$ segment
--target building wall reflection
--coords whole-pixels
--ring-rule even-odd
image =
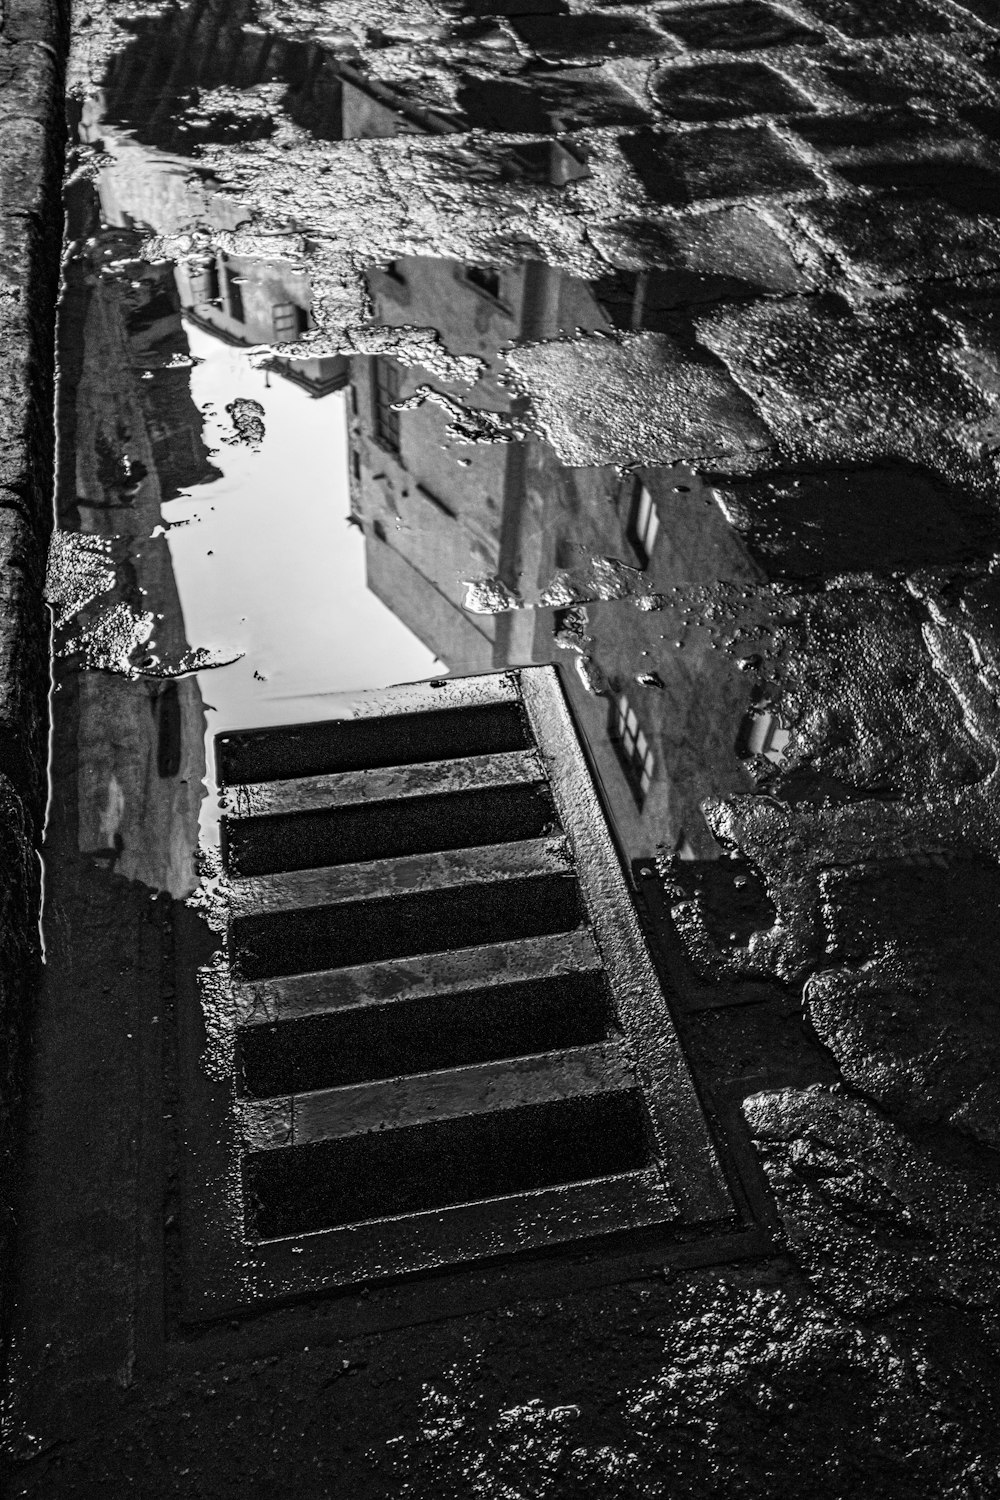
[[[181,263],[174,269],[178,293],[185,315],[200,328],[228,343],[249,348],[296,343],[313,325],[309,312],[310,288],[306,274],[287,264],[218,253],[196,262]],[[267,368],[300,387],[316,399],[343,388],[348,378],[348,361],[343,355],[332,355],[290,359],[273,353],[267,361]]]
[[[128,240],[114,229],[95,236],[67,274],[63,336],[79,335],[76,380],[64,382],[62,422],[73,426],[73,473],[63,475],[60,503],[62,525],[76,520],[80,532],[107,537],[116,583],[94,603],[99,611],[121,602],[137,614],[154,613],[157,654],[165,661],[181,660],[189,648],[162,519],[162,505],[189,487],[218,477],[202,437],[202,417],[190,396],[186,337],[170,268],[136,265],[131,279],[104,275],[104,265],[128,251]],[[128,878],[181,897],[194,887],[199,807],[203,796],[205,712],[196,677],[162,678],[92,670],[79,673],[77,739],[78,847]]]
[[[608,557],[631,567],[647,593],[716,581],[760,582],[762,570],[710,494],[669,470],[569,469],[539,437],[456,445],[448,436],[449,412],[430,401],[400,410],[419,387],[433,388],[500,419],[496,438],[508,437],[521,412],[497,354],[509,343],[624,328],[658,329],[669,318],[673,294],[667,272],[626,273],[592,284],[538,263],[499,266],[413,257],[370,271],[373,325],[436,329],[445,350],[481,359],[483,373],[472,389],[455,388],[387,356],[270,357],[270,369],[318,398],[349,383],[352,508],[366,535],[367,585],[454,674],[506,665],[559,660],[625,849],[635,859],[663,847],[688,859],[714,859],[718,852],[699,809],[703,798],[751,788],[745,757],[780,753],[781,726],[761,726],[752,715],[747,688],[726,657],[700,636],[677,645],[656,611],[640,611],[633,600],[606,598],[489,613],[466,609],[467,580],[492,579],[534,606],[552,581]],[[267,133],[273,126],[266,88],[239,110],[205,91],[281,84],[286,113],[329,139],[454,129],[455,121],[423,115],[408,101],[318,49],[257,34],[246,11],[207,3],[159,19],[114,63],[88,137],[114,145],[99,189],[105,223],[169,233],[192,221],[232,229],[238,208],[190,169],[190,151],[199,139]],[[162,318],[185,317],[217,338],[247,348],[291,346],[311,329],[310,287],[300,268],[219,251],[163,272]],[[515,144],[510,170],[557,184],[586,173],[586,164],[561,141]],[[92,814],[94,847],[115,820],[113,795]],[[95,446],[89,490],[102,495],[98,458]]]
[[[519,402],[504,382],[497,351],[514,340],[552,339],[576,330],[611,332],[620,322],[622,307],[586,283],[543,266],[488,267],[413,258],[372,274],[371,287],[377,323],[436,327],[449,352],[479,356],[485,371],[472,390],[459,390],[386,358],[352,361],[352,488],[354,512],[366,532],[368,583],[455,673],[557,659],[568,669],[564,677],[627,854],[639,859],[663,848],[686,859],[714,859],[719,854],[699,808],[703,798],[752,788],[744,758],[756,749],[746,686],[728,657],[701,634],[677,644],[659,611],[641,611],[630,597],[536,607],[554,580],[586,570],[593,559],[614,558],[635,571],[636,593],[662,593],[723,578],[748,584],[761,582],[764,573],[713,499],[694,477],[659,467],[626,474],[608,468],[568,469],[541,438],[461,446],[448,436],[449,414],[431,401],[399,410],[417,388],[431,386],[516,422]],[[491,614],[469,613],[464,579],[494,578],[532,607]],[[586,671],[572,670],[585,655]]]

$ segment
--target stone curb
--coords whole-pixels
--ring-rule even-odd
[[[40,965],[39,920],[40,900],[39,856],[47,783],[48,619],[42,593],[53,506],[55,324],[62,232],[60,189],[65,136],[63,81],[69,29],[69,5],[62,0],[9,0],[0,10],[0,1335],[9,1327],[18,1174],[18,1123],[25,1035]]]

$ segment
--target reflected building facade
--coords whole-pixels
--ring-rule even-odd
[[[196,326],[227,343],[247,348],[288,344],[298,341],[312,326],[309,310],[310,290],[307,276],[287,264],[218,253],[201,261],[181,263],[175,269],[176,285],[185,316]],[[348,380],[348,362],[342,354],[290,359],[274,353],[267,358],[266,367],[304,390],[315,399],[342,389]]]
[[[112,585],[89,604],[74,624],[81,636],[99,640],[122,606],[121,621],[148,619],[149,674],[137,676],[121,670],[86,670],[72,674],[77,707],[75,736],[78,848],[124,877],[181,897],[194,888],[199,811],[204,792],[205,711],[196,675],[157,675],[190,651],[162,518],[162,505],[190,488],[218,478],[202,436],[202,415],[190,397],[187,341],[172,271],[136,262],[131,280],[103,275],[105,262],[127,257],[135,237],[110,229],[93,237],[68,271],[62,322],[63,345],[74,368],[65,370],[60,421],[73,469],[60,475],[60,525],[104,540]]]
[[[669,612],[642,607],[642,599],[722,578],[757,585],[765,574],[706,487],[675,469],[568,468],[540,437],[461,444],[449,432],[449,411],[428,398],[409,405],[406,399],[429,387],[499,416],[502,438],[518,423],[519,402],[498,368],[497,353],[510,343],[555,339],[568,330],[611,332],[626,320],[643,327],[642,288],[606,290],[541,265],[488,267],[413,258],[371,274],[374,322],[436,328],[449,352],[479,357],[484,371],[473,389],[460,390],[385,357],[353,361],[350,405],[352,504],[366,535],[368,584],[455,673],[558,660],[627,856],[639,860],[662,850],[690,860],[715,859],[719,851],[699,809],[704,797],[752,789],[745,760],[751,754],[780,754],[781,728],[761,726],[751,709],[746,681],[703,633],[679,641]],[[466,606],[470,579],[498,582],[498,613],[473,613]],[[597,575],[608,558],[604,587],[581,592],[572,580]],[[504,594],[528,607],[503,609]]]
[[[203,417],[192,399],[186,321],[224,342],[249,349],[296,343],[311,327],[309,279],[290,263],[218,253],[174,265],[141,261],[142,238],[199,222],[227,231],[239,226],[240,208],[191,168],[190,154],[201,138],[246,138],[273,128],[266,106],[230,116],[224,101],[199,116],[198,101],[204,90],[283,82],[289,113],[315,134],[329,138],[385,136],[450,128],[363,79],[319,49],[258,34],[249,7],[207,3],[157,19],[111,63],[102,95],[87,98],[79,128],[82,141],[105,154],[96,191],[83,179],[70,192],[70,216],[81,250],[68,271],[62,318],[64,463],[60,479],[60,523],[65,530],[106,538],[115,584],[83,610],[74,627],[85,636],[124,607],[127,619],[152,618],[148,663],[133,670],[59,670],[76,697],[77,719],[71,742],[76,761],[78,848],[117,874],[180,898],[194,889],[200,806],[204,793],[206,712],[195,673],[168,675],[191,652],[162,519],[162,504],[220,477],[203,439]],[[345,356],[288,359],[272,351],[265,367],[316,399],[342,389],[350,376]]]
[[[370,271],[371,326],[434,328],[447,352],[481,360],[481,375],[472,388],[450,386],[423,369],[383,356],[270,357],[269,367],[316,397],[348,385],[352,514],[365,532],[367,581],[372,592],[455,674],[558,660],[626,853],[639,860],[662,849],[690,860],[714,860],[719,852],[699,808],[705,797],[752,789],[747,757],[780,755],[782,730],[753,712],[745,680],[703,634],[683,639],[667,612],[637,608],[637,599],[718,580],[755,585],[765,573],[707,489],[669,469],[570,468],[535,434],[510,441],[523,411],[497,356],[507,346],[583,332],[668,328],[677,293],[672,272],[621,273],[591,284],[540,263],[492,266],[411,257]],[[113,63],[92,139],[113,139],[113,162],[102,172],[102,205],[108,222],[171,232],[193,222],[234,229],[239,207],[191,172],[190,153],[200,140],[252,138],[273,130],[266,85],[282,86],[284,112],[315,135],[330,139],[451,131],[463,120],[429,113],[319,48],[255,33],[249,9],[207,3],[145,23],[142,36]],[[247,348],[293,344],[311,329],[309,280],[298,268],[220,252],[174,267],[177,298],[186,318],[217,338]],[[588,172],[577,148],[551,138],[511,145],[511,171],[559,186]],[[616,586],[559,598],[559,580],[594,571],[594,559],[624,564],[637,581],[633,590]],[[543,108],[550,130],[569,105],[562,97],[513,98],[506,83],[502,99],[463,97],[462,109]],[[480,441],[457,445],[448,431],[456,401],[497,418]],[[493,580],[528,607],[482,612],[466,608],[469,581]],[[239,108],[206,90],[260,90]],[[407,401],[429,387],[432,399]]]

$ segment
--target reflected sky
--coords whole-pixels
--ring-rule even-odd
[[[441,674],[445,667],[366,586],[364,536],[350,524],[344,395],[336,391],[317,401],[270,371],[254,368],[246,351],[226,344],[189,322],[186,329],[196,363],[191,372],[192,397],[206,416],[205,438],[224,477],[162,506],[173,568],[189,640],[246,653],[235,664],[198,674],[206,709],[209,776],[213,736],[223,730],[324,717],[337,712],[336,695]],[[264,410],[265,435],[258,452],[245,444],[223,442],[234,430],[225,407],[240,397],[258,401]],[[209,796],[202,808],[202,831],[208,833],[217,820],[216,800]]]

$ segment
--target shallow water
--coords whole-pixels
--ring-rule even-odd
[[[759,768],[782,762],[790,735],[740,669],[789,609],[729,524],[721,499],[686,465],[637,464],[621,431],[621,400],[649,401],[640,363],[595,401],[606,368],[587,369],[588,354],[614,335],[643,358],[644,341],[669,338],[678,289],[667,273],[627,271],[592,281],[534,258],[495,264],[414,254],[363,266],[361,322],[333,327],[328,285],[318,303],[308,274],[316,256],[265,256],[269,238],[240,242],[246,184],[227,184],[218,154],[294,131],[292,144],[429,129],[408,112],[362,96],[324,54],[226,22],[229,60],[189,64],[169,16],[115,58],[81,107],[79,163],[68,188],[69,253],[62,316],[60,542],[50,590],[61,608],[55,707],[70,675],[78,680],[79,846],[117,872],[179,897],[195,887],[197,843],[214,844],[218,820],[212,742],[219,731],[349,713],[353,694],[393,683],[535,662],[558,662],[626,856],[713,860],[720,850],[699,809],[705,796],[753,789]],[[512,171],[556,184],[588,177],[586,159],[558,143],[514,143]],[[711,421],[711,380],[681,423]],[[91,560],[90,593],[66,586],[83,560]]]

